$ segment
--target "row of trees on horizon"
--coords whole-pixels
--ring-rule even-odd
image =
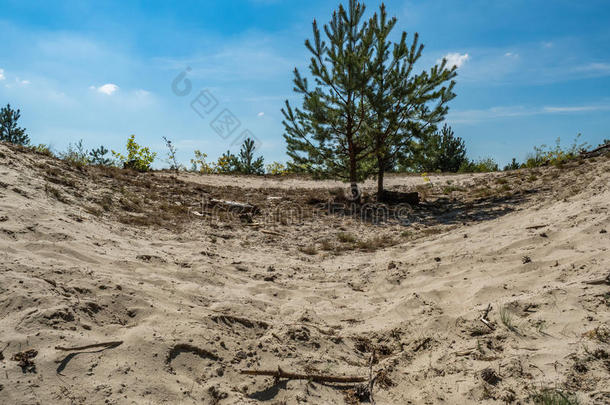
[[[19,127],[20,110],[15,110],[9,105],[0,109],[0,142],[6,142],[27,147],[39,153],[57,157],[76,165],[109,166],[124,167],[141,171],[152,170],[152,163],[157,159],[157,153],[144,146],[139,145],[135,140],[135,135],[130,136],[126,143],[126,154],[110,150],[104,146],[89,150],[83,145],[83,140],[69,144],[65,151],[53,152],[46,144],[31,145],[29,136],[24,128]],[[492,158],[480,159],[476,161],[468,159],[464,142],[460,137],[456,137],[451,128],[445,124],[442,129],[413,144],[411,153],[399,162],[398,167],[388,172],[421,173],[449,173],[453,172],[466,173],[499,171],[498,165]],[[255,157],[256,143],[251,139],[245,140],[238,154],[234,155],[229,151],[225,152],[214,162],[208,162],[206,154],[198,150],[194,150],[194,155],[188,167],[179,162],[177,158],[177,151],[172,141],[163,136],[167,149],[167,156],[165,160],[171,171],[188,171],[209,174],[282,175],[306,173],[293,164],[286,165],[280,161],[265,165],[263,156]],[[573,157],[587,145],[577,143],[578,137],[570,148],[562,148],[558,139],[555,147],[549,148],[545,145],[534,148],[534,152],[529,154],[525,162],[520,164],[514,157],[511,163],[505,166],[504,170],[536,167]],[[322,172],[313,178],[332,178]],[[610,140],[604,140],[603,144],[610,144]]]
[[[110,150],[105,145],[89,150],[85,147],[82,139],[74,143],[69,143],[65,151],[53,152],[47,144],[31,145],[30,138],[25,129],[19,126],[18,122],[22,111],[12,109],[9,103],[6,107],[0,108],[0,141],[28,147],[38,152],[57,157],[79,165],[108,166],[128,167],[135,170],[146,171],[152,169],[152,164],[157,158],[157,152],[153,152],[147,147],[139,145],[135,139],[135,135],[131,135],[126,142],[126,154]],[[450,127],[446,125],[440,130],[430,135],[414,146],[411,154],[399,163],[394,172],[481,172],[498,170],[497,164],[491,159],[483,159],[475,162],[467,159],[464,141],[455,135]],[[308,172],[294,163],[285,164],[280,162],[275,162],[265,165],[264,156],[255,156],[256,146],[254,140],[246,139],[237,155],[227,151],[220,156],[217,161],[209,162],[206,154],[196,149],[188,167],[177,160],[177,150],[172,141],[163,136],[167,149],[166,161],[170,170],[198,172],[205,174],[246,174],[259,175],[268,174],[272,175],[303,174]],[[313,173],[314,178],[331,178],[333,177],[321,172]]]

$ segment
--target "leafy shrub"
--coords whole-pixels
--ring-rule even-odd
[[[582,150],[586,149],[588,143],[583,143],[579,144],[578,141],[582,134],[578,134],[573,143],[569,148],[562,148],[560,138],[556,139],[555,146],[551,148],[546,145],[536,146],[533,153],[528,154],[525,164],[525,167],[530,168],[538,167],[551,164],[552,165],[559,165],[564,163],[577,157]]]
[[[579,401],[576,395],[556,389],[545,389],[532,395],[532,399],[535,405],[578,405]]]
[[[199,172],[203,174],[210,174],[215,172],[215,165],[211,165],[206,162],[207,155],[199,150],[195,150],[194,153],[195,157],[190,160],[192,167],[192,171]]]
[[[254,159],[255,144],[254,140],[250,138],[247,138],[242,145],[238,156],[234,155],[229,151],[220,156],[214,167],[216,173],[225,174],[237,173],[242,174],[255,174],[259,175],[264,174],[264,159],[262,156]]]
[[[45,144],[40,144],[36,146],[31,146],[30,149],[34,152],[43,155],[51,157],[55,156],[54,155],[49,146]]]
[[[222,174],[229,174],[238,172],[238,158],[229,151],[220,156],[214,166],[214,172]]]
[[[274,162],[272,163],[267,165],[266,168],[266,172],[271,175],[277,176],[281,176],[285,175],[289,172],[288,171],[285,165],[279,162]]]
[[[129,168],[140,171],[149,171],[156,157],[157,153],[155,152],[151,152],[148,147],[143,147],[136,143],[135,139],[135,135],[132,135],[127,141],[126,147],[127,151],[127,156],[125,156],[120,153],[113,150],[111,151],[113,156],[123,163],[123,168]]]
[[[477,173],[494,172],[499,170],[498,165],[493,158],[483,158],[476,161],[472,161],[468,160],[462,163],[459,169],[459,173]]]
[[[83,145],[83,141],[82,139],[75,143],[76,144],[69,143],[66,152],[59,152],[59,157],[64,160],[71,164],[79,167],[83,167],[89,163],[88,151],[86,149]]]

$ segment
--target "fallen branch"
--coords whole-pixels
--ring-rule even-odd
[[[608,274],[608,275],[605,279],[601,279],[589,281],[585,281],[582,283],[589,285],[610,285],[610,274]]]
[[[430,337],[427,337],[419,343],[417,347],[414,348],[414,352],[416,352],[418,351],[426,345],[432,340]]]
[[[474,349],[471,349],[462,351],[458,352],[455,352],[455,355],[459,357],[466,356],[467,356],[473,353]]]
[[[210,202],[211,206],[220,207],[230,211],[242,213],[258,213],[259,209],[255,206],[251,204],[238,202],[234,201],[221,200],[217,199],[211,199]]]
[[[532,226],[526,227],[526,229],[531,230],[529,229],[534,230],[541,229],[549,226],[547,225],[536,225]]]
[[[481,318],[480,317],[480,321],[493,331],[496,330],[487,318],[489,313],[492,309],[491,303],[490,305],[489,303],[487,308],[486,308],[485,312]]]
[[[292,380],[308,380],[316,382],[339,383],[350,383],[367,382],[368,378],[358,377],[346,377],[315,374],[299,374],[286,372],[279,367],[277,370],[241,370],[239,374],[258,376],[270,376],[278,379],[282,378]]]
[[[376,380],[378,375],[373,376],[373,365],[375,357],[375,353],[374,349],[371,355],[369,365],[369,380],[368,384],[369,398],[371,405],[375,405],[375,399],[374,401],[373,391],[375,380]]]
[[[266,234],[276,236],[283,236],[282,234],[277,232],[265,230],[260,230],[260,232]]]
[[[114,341],[112,342],[107,342],[88,345],[75,347],[66,347],[56,346],[55,348],[56,350],[67,351],[74,351],[83,350],[87,349],[100,347],[109,348],[113,348],[118,346],[122,344],[124,342],[122,341]]]
[[[607,143],[595,149],[587,152],[581,152],[581,156],[585,158],[587,158],[599,156],[605,153],[610,152],[610,144]]]

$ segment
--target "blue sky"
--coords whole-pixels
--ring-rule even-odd
[[[302,43],[310,36],[312,19],[326,23],[339,1],[237,0],[207,1],[42,1],[0,0],[0,104],[10,103],[22,110],[22,121],[34,143],[51,144],[57,151],[82,138],[88,148],[103,144],[119,150],[132,132],[138,141],[164,154],[163,135],[176,142],[181,160],[187,163],[195,148],[206,152],[213,159],[229,148],[237,152],[236,139],[247,129],[259,139],[266,161],[285,161],[281,108],[285,99],[299,103],[292,91],[292,71],[295,66],[305,72],[309,57]],[[471,158],[492,156],[502,165],[514,156],[521,160],[536,145],[553,143],[558,136],[568,145],[580,131],[585,141],[596,145],[610,135],[610,6],[606,0],[575,1],[571,0],[398,0],[385,2],[390,13],[398,17],[397,31],[418,32],[426,47],[421,62],[421,70],[445,56],[459,65],[457,97],[452,103],[447,121],[466,142]],[[226,108],[242,123],[232,135],[221,138],[210,126],[215,117]],[[213,112],[197,114],[190,104],[206,88],[218,103]],[[188,67],[192,91],[181,97],[172,92],[172,81]],[[368,1],[368,12],[376,10],[380,2]]]

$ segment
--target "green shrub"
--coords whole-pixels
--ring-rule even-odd
[[[424,136],[419,143],[413,143],[413,152],[409,159],[403,162],[409,169],[418,172],[457,172],[463,164],[467,162],[465,143],[460,137],[456,137],[451,127],[445,124],[441,130],[427,136]]]
[[[40,144],[36,146],[31,146],[30,149],[34,152],[43,155],[51,157],[55,156],[54,155],[49,146],[45,144]]]
[[[271,175],[278,176],[287,175],[288,171],[285,165],[279,162],[274,162],[272,163],[267,165],[266,168],[266,172]]]
[[[83,145],[83,141],[82,139],[75,143],[76,144],[69,143],[66,152],[59,152],[59,157],[69,163],[76,166],[81,167],[85,166],[89,163],[88,152]]]
[[[215,165],[211,165],[206,162],[207,155],[199,150],[195,150],[194,153],[195,157],[190,160],[192,166],[191,170],[197,172],[204,174],[210,174],[215,172]]]
[[[234,173],[243,174],[253,174],[260,175],[264,174],[264,159],[262,156],[254,159],[255,144],[254,140],[250,138],[247,138],[242,145],[238,156],[234,155],[229,151],[220,156],[218,160],[214,165],[214,172],[222,174],[230,174]]]
[[[581,134],[578,134],[573,143],[569,148],[562,148],[560,138],[556,139],[555,146],[551,148],[546,145],[537,146],[533,147],[535,152],[528,154],[524,167],[531,168],[547,165],[560,165],[579,156],[580,152],[587,148],[587,143],[578,143]]]
[[[578,398],[574,394],[556,389],[545,389],[532,395],[532,399],[535,405],[578,405],[579,403]]]
[[[512,158],[512,159],[511,163],[505,166],[503,170],[506,171],[516,170],[521,168],[521,164],[518,163],[516,159],[517,158]]]
[[[477,173],[494,172],[499,170],[498,165],[493,158],[485,158],[475,161],[466,160],[460,167],[459,172],[462,173]]]
[[[229,174],[238,172],[239,163],[238,162],[238,158],[229,151],[220,156],[217,161],[214,165],[214,172],[221,174]]]
[[[122,163],[124,168],[129,168],[140,171],[149,171],[156,157],[157,153],[155,152],[151,152],[148,147],[143,147],[136,143],[135,139],[135,135],[132,135],[127,141],[126,147],[127,151],[127,157],[118,152],[112,150],[112,155]]]

